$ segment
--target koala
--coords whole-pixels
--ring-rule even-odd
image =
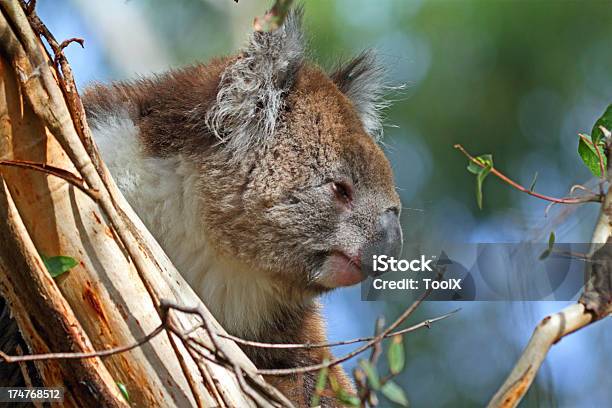
[[[276,343],[319,343],[327,340],[317,297],[330,290],[359,283],[368,275],[366,256],[374,251],[398,255],[402,239],[399,218],[401,208],[389,163],[377,142],[382,130],[380,115],[384,90],[383,73],[372,54],[365,52],[329,74],[307,59],[300,10],[292,11],[278,31],[253,33],[240,53],[143,79],[89,87],[83,95],[88,121],[103,158],[124,196],[210,311],[229,333],[248,340]],[[331,354],[327,348],[279,350],[243,346],[244,351],[258,368],[291,368],[319,363]],[[317,373],[266,378],[298,406],[309,406],[317,377]],[[330,373],[350,392],[352,385],[340,366],[334,366]],[[324,408],[340,405],[328,396],[321,401]]]

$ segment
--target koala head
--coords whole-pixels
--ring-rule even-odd
[[[278,282],[315,293],[357,283],[366,277],[372,254],[398,255],[402,239],[399,221],[400,205],[389,163],[377,142],[381,132],[380,111],[384,87],[380,68],[371,54],[364,53],[329,74],[305,60],[303,35],[300,28],[301,12],[292,12],[282,28],[272,33],[255,32],[243,52],[229,63],[222,73],[215,102],[206,112],[207,127],[218,139],[214,159],[205,161],[202,172],[210,176],[203,184],[204,217],[211,243],[220,254],[247,264],[259,273],[268,274]]]

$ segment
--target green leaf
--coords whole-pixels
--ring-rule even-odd
[[[325,367],[320,370],[319,374],[315,388],[315,392],[311,399],[311,407],[316,407],[320,405],[320,398],[327,384],[328,372],[329,371],[328,367]],[[324,363],[326,363],[329,361],[325,358]]]
[[[607,108],[603,115],[598,119],[594,125],[591,133],[591,137],[594,144],[598,145],[604,136],[603,133],[599,127],[602,126],[607,129],[612,131],[612,104],[607,107]]]
[[[378,390],[381,386],[379,376],[376,368],[369,361],[365,360],[359,360],[359,364],[364,371],[368,379],[368,381],[373,390]]]
[[[555,236],[554,232],[551,232],[549,236],[548,244],[548,248],[542,252],[542,253],[538,259],[543,260],[547,258],[552,253],[554,246],[555,240]]]
[[[409,407],[409,402],[403,390],[397,384],[392,381],[387,381],[381,389],[382,394],[389,400],[398,404],[405,407]]]
[[[582,138],[579,138],[578,152],[584,163],[595,176],[601,177],[601,170],[599,160],[599,158],[595,149],[592,145],[588,143]],[[607,167],[607,159],[602,146],[598,146],[598,149],[603,159],[604,169]]]
[[[61,256],[47,257],[41,254],[41,258],[47,269],[53,278],[55,278],[75,267],[78,263],[74,258],[66,256]]]
[[[336,394],[336,398],[343,404],[347,406],[354,407],[359,407],[361,402],[359,398],[357,396],[350,394],[346,391],[344,389],[340,389],[338,393]]]
[[[124,384],[120,382],[116,382],[117,385],[123,396],[126,400],[128,402],[130,402],[130,399],[129,394],[127,390],[127,388]]]
[[[479,156],[475,157],[476,160],[483,164],[483,166],[489,165],[493,168],[493,159],[491,154],[484,154]],[[481,166],[480,166],[472,161],[468,162],[467,170],[470,172],[477,175],[478,174],[485,168]]]
[[[551,250],[552,250],[555,242],[555,236],[554,231],[551,231],[550,236],[549,234],[548,249]]]
[[[477,159],[478,159],[484,163],[486,165],[493,167],[493,158],[491,154],[484,154],[477,157]]]
[[[529,191],[533,192],[535,188],[537,181],[538,176],[538,172],[535,172],[534,176],[530,185]]]
[[[387,355],[388,359],[390,372],[394,375],[398,374],[403,370],[405,363],[405,356],[403,344],[403,340],[401,335],[394,336],[390,345],[388,349]]]
[[[477,180],[476,189],[476,197],[477,203],[480,209],[482,209],[482,204],[483,200],[482,193],[482,185],[484,180],[490,172],[493,167],[493,159],[491,154],[484,154],[474,158],[475,160],[482,164],[482,167],[473,161],[469,161],[467,168],[468,171],[476,175]]]
[[[472,173],[476,175],[479,174],[482,169],[482,167],[471,161],[468,163],[467,170]]]
[[[539,257],[539,260],[543,260],[549,257],[551,253],[552,252],[548,249],[547,249],[543,251]]]
[[[491,171],[492,167],[490,164],[487,164],[485,168],[483,168],[481,172],[476,176],[477,181],[476,192],[476,196],[477,202],[479,209],[483,209],[483,201],[482,186],[485,179]]]
[[[329,375],[329,380],[330,386],[336,397],[339,401],[346,405],[353,407],[357,407],[361,404],[359,398],[355,396],[344,390],[333,375]]]

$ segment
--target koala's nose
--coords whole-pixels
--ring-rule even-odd
[[[374,272],[373,263],[374,256],[384,255],[398,259],[401,252],[403,242],[401,226],[400,225],[398,212],[396,208],[390,208],[385,211],[379,216],[374,236],[372,240],[364,247],[362,263],[363,271],[370,275],[375,276],[380,274],[380,272]]]
[[[380,217],[379,222],[379,228],[381,239],[381,246],[385,253],[390,256],[399,257],[402,247],[403,241],[402,236],[402,232],[399,220],[398,211],[394,208],[386,210]]]

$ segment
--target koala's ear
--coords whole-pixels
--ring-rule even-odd
[[[215,104],[207,111],[206,120],[209,129],[229,148],[239,156],[245,153],[255,144],[265,143],[273,136],[278,118],[284,103],[284,98],[294,83],[295,77],[303,63],[304,55],[304,38],[301,28],[303,12],[301,8],[296,8],[289,13],[282,27],[272,32],[254,32],[251,36],[249,42],[236,61],[227,67],[222,75]]]
[[[383,97],[387,89],[385,78],[385,70],[377,61],[374,55],[371,51],[365,51],[347,63],[337,68],[331,75],[331,77],[338,87],[352,102],[363,123],[365,129],[371,136],[378,140],[382,135],[382,124],[381,111],[389,105]]]

